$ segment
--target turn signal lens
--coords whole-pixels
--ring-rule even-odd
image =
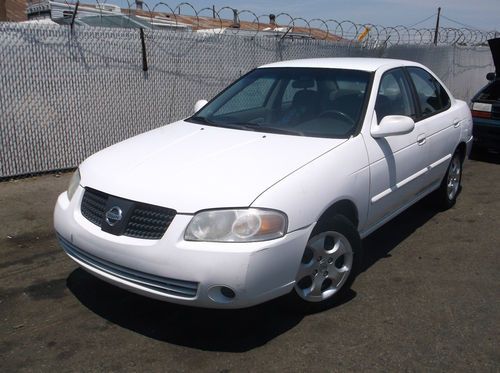
[[[73,196],[76,191],[81,179],[80,176],[79,169],[77,169],[73,174],[69,183],[67,191],[69,201],[70,200],[71,200]]]

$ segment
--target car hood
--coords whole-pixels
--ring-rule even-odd
[[[492,55],[495,67],[495,72],[497,79],[500,77],[500,38],[494,38],[496,39],[492,39],[488,40],[489,45]]]
[[[286,135],[204,126],[184,121],[180,121],[134,137],[105,149],[88,158],[80,167],[81,184],[120,197],[175,209],[181,213],[192,213],[204,209],[228,207],[247,207],[265,190],[299,168],[346,141],[345,139],[328,139]]]

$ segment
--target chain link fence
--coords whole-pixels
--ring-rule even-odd
[[[75,167],[90,154],[124,139],[190,115],[196,99],[209,99],[239,76],[260,65],[276,61],[300,58],[353,56],[401,58],[422,62],[436,72],[452,90],[456,97],[468,100],[485,82],[485,74],[493,70],[490,52],[487,47],[431,46],[400,45],[387,47],[367,48],[349,43],[307,39],[284,39],[255,36],[215,35],[157,30],[117,29],[82,27],[70,31],[69,27],[45,25],[26,25],[0,22],[0,178]],[[140,34],[144,32],[144,46]]]

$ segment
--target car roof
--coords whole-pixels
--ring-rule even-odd
[[[330,68],[358,70],[373,72],[381,68],[388,69],[403,66],[417,66],[422,67],[422,65],[412,61],[394,59],[384,58],[364,58],[338,57],[336,58],[319,58],[303,59],[283,61],[260,66],[259,68],[291,67],[294,68],[298,67],[311,68]]]

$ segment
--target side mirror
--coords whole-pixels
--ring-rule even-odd
[[[371,129],[371,133],[372,137],[376,138],[380,138],[390,136],[406,134],[412,132],[415,127],[415,124],[412,118],[406,116],[394,115],[390,115],[384,117],[378,125],[374,125]]]
[[[493,72],[489,72],[491,73],[487,73],[486,78],[489,81],[494,81],[496,76],[497,75]]]
[[[202,109],[208,102],[207,100],[202,99],[197,101],[194,106],[194,113],[195,113]]]

